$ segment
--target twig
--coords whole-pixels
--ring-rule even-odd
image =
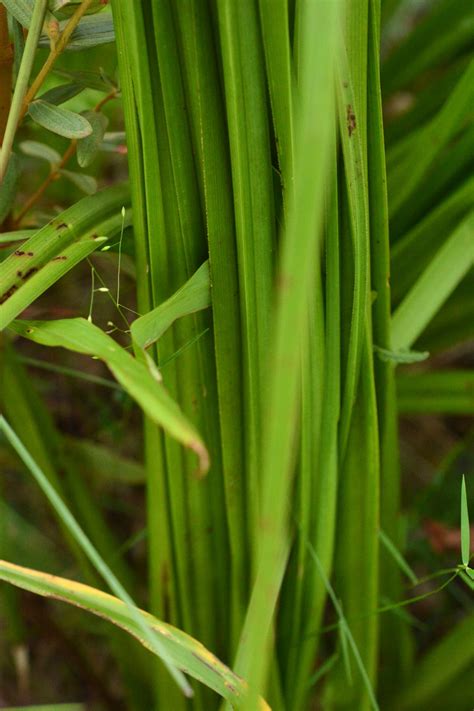
[[[49,55],[25,96],[23,102],[20,114],[19,120],[20,122],[28,110],[28,106],[35,97],[57,59],[64,50],[73,32],[84,15],[94,0],[84,0],[71,17],[57,41],[52,48]]]
[[[40,36],[46,9],[47,0],[37,0],[34,7],[29,32],[26,41],[23,55],[17,79],[5,130],[0,158],[0,180],[2,182],[7,168],[14,139],[18,125],[22,117],[22,104],[27,91],[28,84],[32,68],[37,44]]]
[[[2,144],[11,104],[12,71],[13,65],[13,54],[8,32],[7,15],[5,6],[0,3],[0,145]]]
[[[32,194],[16,217],[13,223],[12,229],[17,229],[24,217],[29,211],[38,201],[42,196],[51,183],[59,178],[61,169],[65,166],[75,153],[77,145],[77,140],[73,139],[58,164],[53,166],[49,174],[35,192]],[[116,97],[118,89],[114,88],[111,92],[98,102],[92,111],[97,112],[109,101]]]

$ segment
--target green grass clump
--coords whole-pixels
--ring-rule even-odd
[[[0,578],[16,586],[84,608],[126,630],[165,663],[147,660],[126,672],[132,642],[107,627],[108,643],[121,669],[129,707],[202,711],[218,707],[296,711],[317,707],[328,711],[427,708],[465,676],[472,661],[472,610],[415,663],[416,638],[406,606],[425,595],[403,589],[420,583],[405,555],[400,479],[399,412],[472,413],[469,371],[432,370],[430,357],[472,336],[473,203],[467,149],[472,143],[473,63],[468,31],[474,20],[469,2],[438,2],[397,40],[409,3],[384,1],[234,0],[113,0],[111,11],[85,0],[68,7],[35,4],[35,22],[51,40],[48,58],[28,91],[36,42],[31,33],[18,60],[17,83],[0,159],[12,215],[3,236],[10,253],[0,264],[3,393],[0,429],[47,497],[86,585],[31,569],[39,566],[0,561]],[[40,126],[73,139],[63,156],[39,142],[22,144],[51,166],[49,176],[30,204],[35,204],[77,149],[80,165],[89,164],[106,141],[103,106],[121,92],[130,181],[82,199],[30,234],[22,209],[14,220],[15,133],[70,34],[74,43],[102,45],[114,23],[120,85],[101,72],[68,71],[77,92],[107,87],[107,95],[82,117],[46,103]],[[117,381],[91,376],[96,385],[136,403],[143,418],[143,467],[89,439],[81,442],[58,431],[42,402],[24,388],[24,364],[37,367],[38,359],[21,356],[16,341],[64,349],[103,361]],[[82,471],[85,467],[127,487],[145,484],[144,529],[119,542]],[[93,270],[89,316],[34,321],[24,311],[75,265],[87,258]],[[463,481],[461,518],[462,566],[447,571],[472,589],[466,488]],[[106,295],[122,325],[94,323],[99,308],[91,309],[96,291]],[[32,7],[8,2],[12,35],[31,20]],[[136,312],[122,302],[121,280],[127,268],[136,282]],[[146,538],[146,564],[139,571],[123,552]],[[108,255],[118,278],[112,289],[99,274],[96,259]],[[88,377],[77,368],[40,364],[63,375]],[[73,183],[91,190],[95,180],[79,171]],[[9,600],[12,630],[20,618],[16,596]],[[467,691],[457,697],[461,708],[472,703]],[[15,558],[6,538],[1,557]],[[101,577],[114,595],[101,592]],[[411,101],[404,112],[402,91]]]

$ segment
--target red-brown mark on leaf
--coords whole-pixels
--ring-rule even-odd
[[[219,670],[215,668],[212,664],[205,660],[203,657],[196,653],[192,651],[191,654],[203,664],[219,676],[221,676],[221,674]]]
[[[19,288],[15,285],[12,285],[0,298],[0,304],[3,304],[6,300],[7,302],[8,298]]]
[[[348,133],[349,137],[351,137],[353,132],[356,130],[356,117],[351,104],[348,104],[346,110],[346,118]]]
[[[25,273],[22,278],[24,279],[22,280],[27,280],[30,276],[38,271],[38,268],[34,267],[32,267],[26,272]]]
[[[276,287],[278,291],[282,293],[286,291],[291,288],[293,279],[289,276],[280,272],[277,277],[276,282]]]
[[[65,255],[57,255],[59,256],[55,256],[51,261],[62,261],[67,260],[67,256]]]

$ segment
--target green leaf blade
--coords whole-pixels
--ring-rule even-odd
[[[470,555],[470,531],[469,518],[465,477],[463,474],[461,489],[461,509],[460,513],[461,523],[461,557],[463,565],[467,567],[469,563]]]
[[[73,112],[40,99],[38,99],[30,104],[28,112],[32,119],[41,126],[61,136],[72,139],[80,139],[90,135],[93,130],[89,122],[82,116]]]
[[[103,360],[123,387],[138,403],[154,422],[160,425],[173,437],[196,453],[199,459],[199,473],[204,475],[209,467],[209,457],[205,444],[194,427],[185,417],[176,403],[143,362],[133,358],[129,353],[95,325],[82,318],[46,321],[15,321],[10,327],[18,334],[45,346],[61,347],[83,354],[97,357]]]

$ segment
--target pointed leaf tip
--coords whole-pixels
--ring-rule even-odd
[[[465,480],[465,475],[462,476],[461,493],[461,556],[463,565],[467,567],[469,563],[470,553],[470,532],[466,485]]]

